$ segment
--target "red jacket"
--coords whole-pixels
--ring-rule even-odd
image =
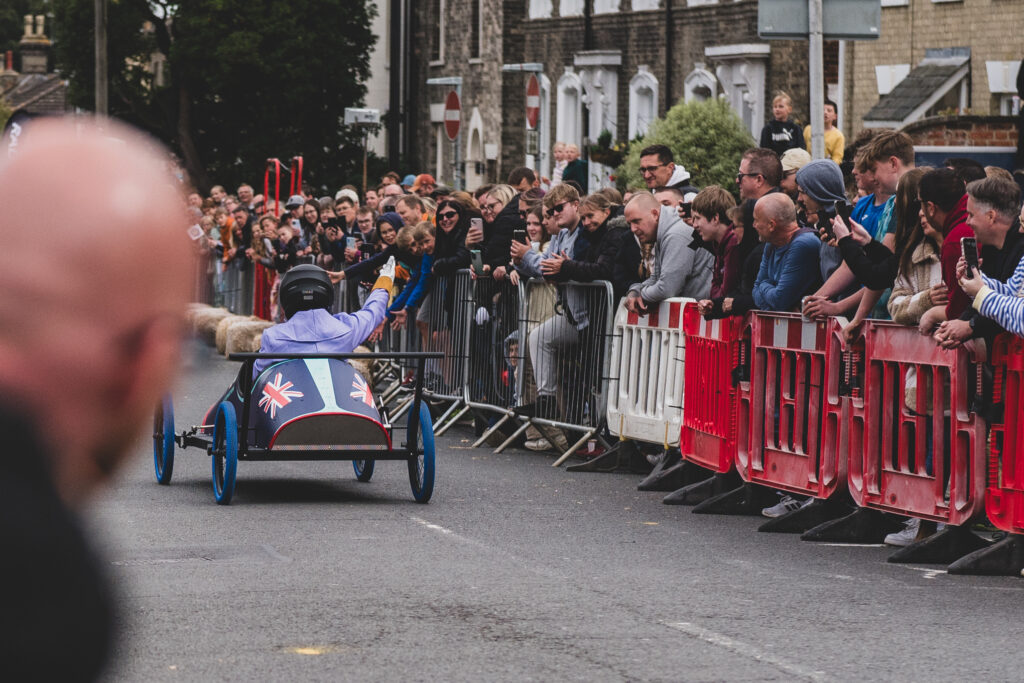
[[[976,236],[966,222],[966,209],[967,195],[965,194],[947,216],[941,230],[945,236],[940,254],[942,278],[947,287],[949,294],[949,298],[945,311],[947,320],[957,319],[970,305],[970,300],[960,287],[956,274],[956,266],[961,254],[960,238]]]

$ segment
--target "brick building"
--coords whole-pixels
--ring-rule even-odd
[[[511,168],[525,164],[550,174],[550,149],[556,139],[585,145],[607,129],[615,140],[630,140],[644,133],[650,123],[680,99],[725,97],[756,138],[770,113],[772,95],[780,89],[792,95],[798,120],[807,122],[807,42],[758,40],[756,0],[432,0],[416,4],[412,23],[413,81],[420,96],[406,102],[412,111],[412,163],[450,182],[455,153],[443,134],[442,103],[448,87],[427,85],[427,79],[462,76],[462,112],[461,156],[465,163],[467,187],[504,177]],[[525,90],[530,71],[535,69],[541,85],[540,116],[536,132],[526,130]],[[838,46],[828,45],[826,80],[834,90],[838,81]]]
[[[21,73],[13,68],[13,53],[7,52],[0,68],[0,97],[12,112],[22,111],[31,114],[61,114],[68,110],[67,97],[68,83],[58,75],[49,70],[49,55],[51,43],[45,33],[45,19],[43,15],[34,16],[26,15],[24,33],[19,44]]]
[[[1012,147],[1016,142],[1006,139],[1014,127],[1012,118],[1018,69],[1024,54],[1020,38],[1024,35],[1024,3],[1020,0],[882,0],[882,27],[879,41],[851,43],[846,47],[844,97],[850,104],[848,135],[868,126],[908,129],[920,145],[934,146],[938,141],[956,147],[980,145]],[[976,118],[959,124],[950,114],[1001,118],[979,127]],[[914,124],[937,117],[933,125],[923,126]]]

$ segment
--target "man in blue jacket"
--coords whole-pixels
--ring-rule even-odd
[[[771,193],[759,199],[754,208],[754,229],[766,244],[759,271],[752,292],[756,308],[768,311],[789,311],[796,310],[803,295],[814,288],[819,281],[819,239],[812,229],[800,227],[797,222],[795,204],[785,193]]]

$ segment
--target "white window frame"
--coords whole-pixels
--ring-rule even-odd
[[[649,70],[648,65],[640,65],[637,72],[631,79],[629,83],[629,105],[628,140],[634,140],[639,135],[645,135],[652,121],[658,117],[659,105],[659,81]],[[645,122],[641,121],[639,103],[640,105],[641,93],[645,90],[649,91],[652,99],[651,119]]]
[[[565,71],[558,81],[556,88],[556,107],[557,115],[556,140],[567,143],[576,144],[582,148],[583,140],[582,141],[583,127],[582,112],[584,89],[582,81],[578,75],[572,71],[572,67],[566,67]],[[575,93],[575,111],[570,110],[567,95],[570,91]]]
[[[585,0],[561,0],[559,14],[560,17],[570,17],[583,16],[584,10]]]
[[[713,98],[717,96],[719,91],[719,84],[715,75],[708,70],[703,63],[696,63],[694,69],[687,76],[684,80],[684,101],[689,102],[699,99],[695,91],[700,87],[703,86],[709,89],[711,94],[710,97]]]
[[[527,13],[528,19],[546,19],[553,17],[553,4],[552,0],[528,0],[528,4]]]
[[[446,23],[445,19],[446,5],[446,0],[437,0],[438,4],[438,13],[436,31],[436,38],[438,42],[438,58],[429,60],[428,65],[433,66],[443,65],[445,62],[445,30]]]

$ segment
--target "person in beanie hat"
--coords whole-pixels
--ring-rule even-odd
[[[835,215],[835,203],[846,203],[845,185],[841,169],[835,162],[829,159],[810,161],[796,173],[795,178],[799,189],[797,202],[803,213],[801,224],[810,227],[823,225]],[[841,315],[857,307],[860,299],[860,288],[855,283],[833,300],[817,294],[807,298],[803,312],[809,317],[822,318],[832,315]],[[830,245],[824,240],[821,245],[819,253],[819,264],[822,280],[827,281],[842,264],[842,256],[838,248]]]

